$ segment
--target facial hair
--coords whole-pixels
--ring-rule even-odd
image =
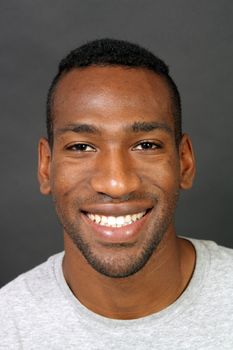
[[[105,244],[106,251],[109,250],[116,252],[111,254],[106,254],[106,256],[100,256],[93,250],[91,245],[85,238],[81,230],[78,220],[71,220],[66,209],[66,206],[61,206],[58,200],[54,197],[55,206],[59,220],[65,231],[71,239],[74,244],[79,250],[90,266],[98,272],[108,277],[115,278],[125,278],[135,274],[145,266],[157,249],[174,217],[176,204],[180,193],[178,191],[172,195],[168,195],[166,199],[166,204],[162,210],[158,210],[158,201],[156,196],[149,194],[154,203],[154,221],[153,218],[153,211],[151,214],[151,223],[144,229],[151,234],[146,234],[147,238],[141,248],[139,254],[132,256],[129,250],[133,247],[134,243],[127,243],[113,244],[109,243]],[[78,201],[72,205],[72,211],[77,212],[81,201]],[[126,200],[136,199],[135,194],[133,198],[128,196]],[[142,200],[143,195],[138,195],[137,199],[141,198]],[[144,199],[149,197],[144,194],[144,195]],[[120,259],[118,252],[121,252]],[[81,202],[84,203],[85,199]],[[106,202],[106,199],[102,200]],[[99,199],[97,202],[100,203]]]

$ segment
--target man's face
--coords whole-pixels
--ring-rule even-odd
[[[135,273],[145,265],[157,247],[166,232],[173,230],[173,216],[183,176],[183,169],[179,153],[175,143],[174,126],[170,93],[165,81],[155,73],[142,69],[128,69],[120,67],[90,67],[82,69],[76,69],[66,74],[58,84],[55,94],[53,110],[54,120],[54,143],[47,169],[48,179],[47,189],[41,191],[45,193],[51,191],[59,218],[67,234],[93,268],[109,277],[125,277]]]

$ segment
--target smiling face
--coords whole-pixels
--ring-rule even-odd
[[[166,83],[161,77],[148,70],[117,67],[90,67],[82,69],[75,69],[66,74],[59,82],[56,89],[53,108],[54,122],[54,142],[51,154],[47,140],[41,139],[39,148],[40,152],[39,175],[42,194],[52,193],[58,216],[67,235],[81,252],[87,261],[96,271],[111,277],[125,277],[135,273],[145,265],[165,235],[174,232],[173,224],[174,212],[180,187],[187,188],[191,186],[194,171],[192,154],[189,139],[184,135],[178,150],[175,142],[174,125],[170,93]]]

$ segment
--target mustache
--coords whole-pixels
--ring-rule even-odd
[[[129,194],[116,198],[114,198],[108,195],[104,194],[97,194],[89,197],[83,198],[79,198],[75,201],[76,205],[81,206],[84,204],[100,204],[109,203],[113,204],[125,202],[141,200],[148,200],[148,199],[154,203],[158,202],[158,195],[147,192],[142,192],[144,193],[133,193]]]

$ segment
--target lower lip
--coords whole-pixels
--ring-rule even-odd
[[[140,234],[142,227],[145,223],[149,214],[149,212],[148,212],[140,219],[136,221],[131,224],[120,227],[110,227],[99,225],[91,220],[86,215],[82,213],[82,218],[86,225],[90,226],[93,232],[93,233],[98,240],[108,243],[126,243],[133,242],[137,239]]]

